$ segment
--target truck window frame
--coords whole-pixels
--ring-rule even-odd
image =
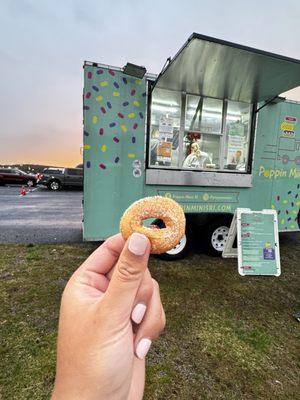
[[[253,153],[255,140],[256,118],[256,103],[250,103],[250,112],[248,134],[248,147],[247,162],[245,171],[222,169],[212,169],[211,171],[206,169],[186,169],[179,166],[182,161],[179,156],[178,167],[164,166],[156,166],[150,165],[150,143],[151,121],[152,88],[154,82],[148,79],[147,109],[145,153],[146,184],[157,184],[174,185],[183,186],[181,185],[218,186],[247,187],[252,187]],[[220,137],[219,153],[224,154],[226,140],[227,136],[224,125],[226,122],[226,110],[229,99],[218,99],[223,101],[222,116],[222,129]],[[179,135],[179,146],[183,144],[184,131],[180,130]],[[208,179],[208,183],[203,183],[204,179],[196,179],[194,174]],[[184,173],[185,179],[175,179],[175,172],[179,178],[180,173]],[[181,98],[186,97],[188,95],[195,95],[192,93],[181,92]],[[221,183],[222,177],[226,178],[229,174],[232,178],[226,179]],[[209,180],[212,175],[220,177],[217,179]],[[162,179],[159,179],[158,171],[162,175]],[[186,103],[180,107],[185,108]],[[192,179],[186,179],[190,175]],[[180,116],[185,122],[185,113],[184,118]],[[240,179],[245,178],[243,183]],[[169,180],[167,176],[171,178]],[[191,181],[188,183],[184,182]]]

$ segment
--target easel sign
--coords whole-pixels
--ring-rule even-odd
[[[233,218],[231,224],[229,231],[227,240],[222,253],[222,257],[225,258],[238,258],[238,251],[237,247],[233,247],[234,242],[237,236],[237,210],[235,210],[235,213]],[[247,208],[243,209],[241,208],[238,210],[245,211],[251,211],[251,210]]]
[[[252,211],[249,209],[241,209],[237,208],[230,229],[227,242],[223,252],[223,257],[238,257],[238,270],[241,276],[250,275],[262,275],[279,276],[281,272],[279,246],[278,229],[277,214],[275,210]],[[237,234],[237,249],[231,248]]]

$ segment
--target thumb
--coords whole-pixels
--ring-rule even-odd
[[[147,267],[150,251],[150,243],[147,237],[139,233],[133,233],[127,241],[116,265],[109,285],[102,301],[109,308],[111,317],[114,316],[117,318],[122,317],[122,319],[130,318],[136,295],[138,291],[144,273]]]

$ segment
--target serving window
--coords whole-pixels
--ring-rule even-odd
[[[159,88],[155,88],[152,93],[150,109],[149,156],[149,167],[163,169],[219,171],[230,172],[247,172],[249,148],[252,104],[247,103],[230,101],[182,93]]]

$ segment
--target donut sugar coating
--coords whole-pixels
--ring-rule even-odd
[[[130,205],[124,213],[120,221],[120,231],[125,241],[133,232],[137,232],[146,235],[151,243],[151,254],[159,254],[167,252],[177,245],[184,235],[185,233],[185,224],[186,224],[184,212],[179,204],[170,198],[158,196],[142,198]],[[143,221],[150,218],[161,219],[165,223],[165,228],[160,229],[153,227],[147,227],[143,225]]]

